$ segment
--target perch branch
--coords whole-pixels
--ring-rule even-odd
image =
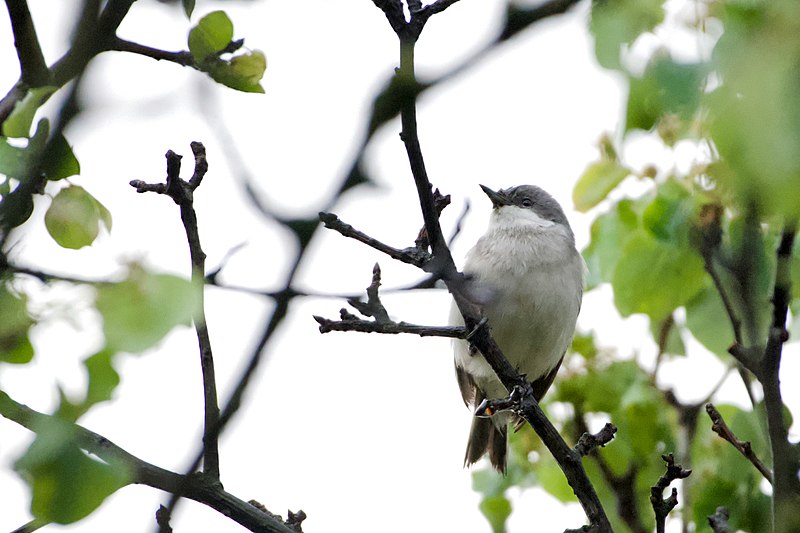
[[[426,271],[443,279],[451,293],[464,319],[466,328],[473,332],[470,340],[481,352],[509,393],[518,387],[521,392],[520,407],[521,414],[533,427],[555,458],[582,505],[590,523],[587,530],[593,531],[611,532],[611,527],[601,503],[581,463],[581,455],[566,444],[558,432],[546,417],[535,399],[531,383],[517,373],[504,356],[486,327],[480,327],[481,315],[478,306],[465,295],[463,277],[456,268],[440,226],[431,184],[427,174],[418,136],[416,114],[416,99],[408,98],[400,105],[401,134],[418,194],[421,209],[433,257],[422,267]],[[400,41],[400,67],[395,75],[415,86],[414,44],[426,20],[419,21],[415,27],[414,12],[408,25],[397,14],[402,11],[399,1],[383,0],[374,0],[387,16]],[[562,12],[575,2],[560,2]],[[548,1],[547,10],[557,3]]]
[[[136,188],[137,193],[154,192],[168,195],[180,208],[181,217],[188,241],[192,268],[192,281],[197,291],[198,304],[193,318],[200,351],[204,396],[204,430],[203,441],[204,445],[203,472],[218,483],[220,474],[218,436],[215,430],[218,424],[220,413],[218,403],[213,355],[205,314],[204,305],[205,255],[201,246],[196,215],[193,204],[193,192],[200,184],[208,168],[204,146],[198,142],[192,142],[191,146],[195,160],[195,171],[190,181],[185,181],[180,178],[181,156],[170,150],[166,153],[167,163],[167,172],[166,183],[150,184],[137,180],[131,181],[130,185]]]
[[[763,475],[765,479],[771,483],[773,482],[773,476],[772,472],[758,457],[753,450],[750,441],[740,441],[728,426],[723,417],[712,403],[707,403],[705,407],[708,414],[712,422],[712,430],[716,433],[723,439],[727,441],[748,460],[752,463],[755,468]]]

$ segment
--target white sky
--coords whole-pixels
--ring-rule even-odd
[[[205,142],[211,169],[195,196],[203,245],[212,269],[234,245],[247,244],[228,264],[222,279],[233,284],[271,289],[281,277],[293,245],[283,232],[251,211],[207,116],[223,117],[265,201],[284,214],[316,214],[349,164],[359,142],[372,96],[389,76],[398,56],[396,39],[380,11],[368,0],[281,2],[271,1],[224,5],[234,23],[236,36],[267,54],[266,95],[248,95],[221,88],[190,69],[124,54],[108,53],[91,64],[86,110],[66,133],[82,164],[82,175],[74,180],[100,199],[114,214],[114,231],[83,251],[62,250],[45,235],[41,217],[49,199],[41,199],[19,251],[20,262],[92,278],[110,275],[126,260],[138,259],[159,270],[188,274],[189,259],[176,205],[163,196],[134,194],[129,179],[163,180],[167,148],[185,155],[185,171],[191,171],[190,140]],[[306,531],[488,531],[462,460],[471,414],[463,405],[454,380],[449,340],[350,333],[318,334],[311,314],[335,317],[344,301],[313,298],[295,301],[246,398],[245,405],[221,439],[222,480],[227,490],[244,499],[257,499],[275,513],[304,509]],[[427,93],[419,104],[419,133],[432,183],[454,197],[442,220],[448,232],[467,199],[473,207],[453,252],[458,261],[484,228],[490,208],[477,183],[495,188],[535,182],[551,192],[566,208],[581,247],[586,243],[591,217],[573,212],[570,197],[575,179],[596,155],[595,142],[603,131],[615,131],[621,116],[622,85],[594,64],[585,3],[570,14],[536,26],[458,78]],[[113,402],[96,408],[81,422],[147,461],[181,472],[198,448],[202,415],[200,373],[193,329],[176,331],[152,354],[119,357],[122,383]],[[54,407],[56,382],[77,394],[85,381],[78,361],[100,346],[99,327],[91,310],[74,307],[82,292],[61,288],[52,291],[63,304],[33,336],[38,358],[34,369],[2,367],[0,385],[16,399],[46,412]],[[396,121],[382,128],[369,151],[369,166],[378,185],[350,192],[334,209],[344,220],[389,244],[410,246],[422,222]],[[322,293],[358,293],[369,283],[372,264],[380,260],[385,288],[419,280],[420,273],[327,230],[318,234],[301,272],[299,286]],[[436,74],[454,66],[491,37],[500,25],[501,3],[464,0],[430,21],[416,50],[420,73]],[[267,303],[241,294],[209,289],[206,304],[222,399],[226,398],[264,320]],[[92,516],[64,531],[150,531],[154,526],[153,514],[166,497],[149,487],[128,487],[115,494]],[[121,37],[164,49],[183,49],[190,24],[178,9],[137,1],[120,30]],[[0,531],[11,530],[27,521],[28,491],[9,467],[33,437],[28,431],[0,418],[0,494],[4,494]],[[600,330],[601,337],[627,354],[637,348],[652,356],[652,346],[643,343],[646,320],[614,321],[609,289],[587,296],[580,325]],[[544,532],[579,526],[585,520],[577,505],[565,508],[537,490],[516,498],[510,531],[527,530],[532,520]],[[446,292],[426,292],[383,297],[393,318],[424,324],[444,324],[450,302]],[[31,8],[49,63],[59,57],[69,36],[62,26],[80,2],[31,0]],[[241,531],[241,527],[199,504],[184,501],[172,523],[176,531]],[[12,39],[5,10],[0,17],[0,81],[3,92],[17,79]],[[691,358],[692,372],[713,377],[722,371],[711,356]],[[649,158],[669,167],[671,154],[650,150]],[[666,368],[674,377],[687,370],[687,361]],[[703,387],[678,392],[687,398],[703,396]],[[200,1],[193,22],[212,9]],[[728,396],[742,392],[732,384]]]

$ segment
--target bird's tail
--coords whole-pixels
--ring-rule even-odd
[[[478,461],[484,454],[488,454],[492,466],[501,473],[505,474],[506,470],[507,442],[507,421],[501,417],[498,421],[493,418],[473,417],[471,428],[464,461],[467,467]]]

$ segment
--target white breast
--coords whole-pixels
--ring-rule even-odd
[[[527,214],[531,211],[509,206],[496,212],[488,231],[468,254],[464,273],[472,276],[480,294],[487,295],[483,308],[494,338],[509,361],[531,381],[547,373],[558,363],[571,341],[582,297],[583,261],[574,246],[572,235],[566,227]],[[506,391],[480,354],[470,354],[467,341],[455,341],[455,363],[470,374],[489,398],[506,396]],[[451,323],[464,324],[455,304],[451,312]]]

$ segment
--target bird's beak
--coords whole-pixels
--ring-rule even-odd
[[[496,208],[507,205],[511,205],[512,203],[510,199],[503,191],[495,191],[481,184],[480,186],[492,202],[494,207]]]

